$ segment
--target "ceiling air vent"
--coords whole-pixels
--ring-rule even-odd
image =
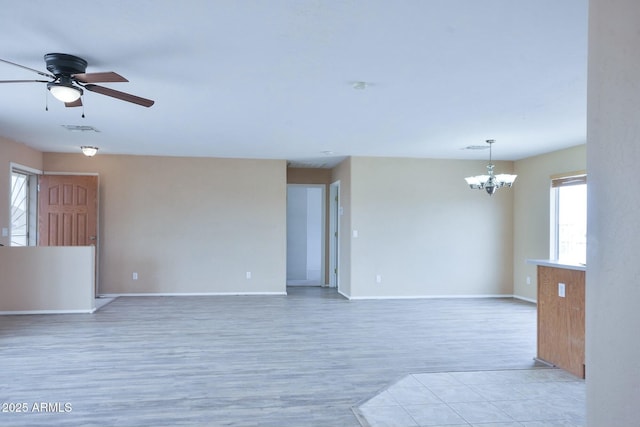
[[[69,131],[74,132],[98,132],[100,131],[91,126],[79,125],[61,125],[61,126]]]
[[[487,145],[468,145],[470,146],[463,147],[462,150],[485,150],[489,148]]]
[[[319,161],[318,162],[308,161],[289,161],[287,164],[288,167],[293,168],[329,168],[331,167],[328,163]]]

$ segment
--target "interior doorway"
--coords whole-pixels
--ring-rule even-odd
[[[289,184],[287,188],[287,286],[323,286],[325,282],[325,185]]]

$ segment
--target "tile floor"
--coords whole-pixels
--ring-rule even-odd
[[[585,381],[558,369],[517,370],[427,373],[408,375],[352,409],[363,427],[469,427],[583,427],[585,423]]]

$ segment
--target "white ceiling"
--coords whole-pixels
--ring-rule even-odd
[[[85,119],[80,108],[66,108],[46,92],[46,84],[0,84],[0,135],[44,151],[77,152],[80,145],[97,145],[103,153],[286,159],[309,164],[330,165],[343,156],[376,156],[486,159],[488,152],[461,150],[467,145],[483,145],[486,139],[496,139],[493,158],[514,160],[586,142],[587,0],[154,0],[30,1],[0,0],[0,58],[45,71],[43,55],[50,52],[72,53],[89,61],[87,72],[116,71],[131,81],[104,85],[157,101],[153,107],[147,108],[86,91],[84,98]],[[0,62],[0,79],[37,79],[41,76]],[[91,125],[101,132],[69,132],[60,125]],[[353,89],[353,82],[368,82],[367,89]]]

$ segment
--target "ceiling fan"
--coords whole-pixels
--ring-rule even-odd
[[[47,84],[47,88],[55,98],[65,103],[65,107],[75,107],[82,106],[82,99],[83,89],[146,107],[152,106],[155,101],[94,84],[97,83],[128,82],[128,80],[115,72],[106,72],[86,73],[87,61],[77,56],[60,53],[48,53],[43,56],[49,73],[37,70],[2,59],[0,61],[15,66],[34,72],[51,80],[0,80],[0,83],[30,83],[34,82]]]

